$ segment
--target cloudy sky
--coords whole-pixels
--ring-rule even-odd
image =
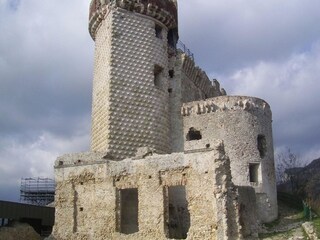
[[[19,200],[19,187],[21,177],[53,177],[53,162],[57,156],[70,152],[87,151],[89,147],[92,78],[94,44],[88,33],[87,26],[89,0],[0,0],[0,200]],[[189,0],[179,0],[179,24],[180,38],[194,53],[197,64],[205,70],[211,78],[217,78],[229,94],[258,96],[269,102],[273,111],[275,148],[278,152],[289,146],[302,160],[307,162],[320,156],[320,27],[319,0]]]

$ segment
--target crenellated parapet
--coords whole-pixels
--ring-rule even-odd
[[[90,5],[89,20],[89,31],[92,38],[95,39],[95,35],[96,31],[100,25],[105,16],[109,11],[110,8],[114,7],[118,7],[124,9],[128,11],[134,12],[148,16],[156,19],[161,22],[170,29],[177,28],[177,9],[175,1],[167,0],[138,0],[140,1],[132,0],[92,0]]]
[[[183,104],[181,111],[182,116],[199,115],[203,114],[207,114],[222,111],[234,111],[238,110],[249,111],[259,111],[266,115],[271,117],[271,110],[269,104],[263,100],[258,98],[243,96],[221,96],[201,101],[197,101]]]
[[[195,85],[198,88],[203,92],[205,93],[206,98],[211,98],[213,97],[226,95],[226,93],[224,89],[220,89],[220,83],[216,80],[210,81],[210,80],[207,75],[200,67],[196,66],[194,61],[188,54],[184,53],[182,55],[182,70],[186,75]]]

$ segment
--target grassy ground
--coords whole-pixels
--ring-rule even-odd
[[[318,237],[319,239],[320,237],[320,218],[319,217],[313,220],[314,226],[316,230]]]
[[[270,240],[277,240],[300,239],[308,239],[304,235],[304,233],[301,227],[301,224],[304,220],[303,216],[303,212],[299,209],[289,207],[285,202],[279,201],[279,218],[273,222],[264,225],[262,231],[259,235],[259,239]]]
[[[271,233],[259,234],[259,239],[270,240],[288,240],[289,238],[296,237],[296,238],[299,237],[302,239],[307,239],[307,237],[305,233],[300,229],[302,228],[296,228],[285,232],[273,233]]]
[[[259,235],[259,239],[270,240],[287,240],[304,239],[308,239],[306,234],[303,230],[301,226],[302,223],[309,220],[304,218],[303,210],[298,209],[289,207],[285,202],[279,201],[279,218],[273,222],[264,225],[262,231]],[[319,239],[320,239],[320,216],[312,220]]]

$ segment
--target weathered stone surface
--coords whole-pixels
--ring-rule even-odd
[[[306,222],[302,224],[302,226],[305,232],[308,236],[309,239],[312,240],[318,240],[319,238],[318,239],[317,234],[314,226],[312,222]]]
[[[53,235],[57,240],[108,239],[253,239],[257,238],[257,220],[264,222],[274,220],[277,216],[270,107],[264,100],[248,97],[230,97],[215,79],[212,83],[205,72],[195,64],[190,52],[176,49],[178,38],[176,12],[177,1],[168,0],[134,1],[130,0],[92,0],[90,9],[89,31],[95,42],[95,55],[93,88],[91,152],[68,154],[58,158],[55,164],[55,172],[57,185],[55,198],[56,218]]]
[[[190,226],[187,239],[236,239],[241,236],[239,212],[236,188],[232,185],[229,160],[224,154],[222,142],[215,141],[210,149],[193,153],[179,153],[168,155],[154,155],[138,160],[126,159],[120,162],[101,159],[101,155],[93,153],[67,155],[56,160],[56,180],[57,184],[56,199],[56,223],[54,229],[54,236],[59,239],[167,239],[167,223],[168,219],[165,213],[167,211],[165,189],[171,186],[185,186],[188,205],[187,210],[190,214]],[[117,214],[117,195],[119,190],[138,188],[139,210],[139,231],[129,235],[120,233],[118,227],[119,220]],[[77,160],[85,155],[95,159],[92,163]],[[60,165],[62,160],[64,164]]]
[[[226,154],[230,157],[232,175],[232,179],[235,185],[253,187],[257,195],[257,210],[258,218],[263,222],[269,222],[277,218],[277,205],[275,175],[274,158],[272,131],[272,121],[270,108],[268,104],[263,100],[251,97],[229,96],[222,96],[206,100],[183,104],[182,110],[184,130],[185,146],[185,150],[200,149],[211,145],[211,142],[216,139],[220,139],[224,141]],[[187,140],[191,128],[200,133],[202,139],[192,140]],[[265,140],[264,149],[259,150],[258,143],[259,136],[263,136]],[[256,166],[255,173],[250,172],[250,166]],[[251,174],[256,174],[256,179],[250,179]]]
[[[169,138],[169,118],[168,67],[167,44],[166,38],[168,29],[162,25],[162,39],[155,37],[155,21],[120,9],[112,9],[101,24],[96,36],[95,45],[96,43],[93,89],[92,122],[92,140],[91,147],[92,151],[108,152],[117,159],[134,156],[137,148],[147,146],[154,148],[159,153],[170,153]],[[155,86],[155,66],[160,69],[158,86]]]

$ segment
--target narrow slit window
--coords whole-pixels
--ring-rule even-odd
[[[267,150],[267,148],[266,137],[263,135],[258,135],[257,140],[257,147],[261,158],[264,158],[266,154]]]
[[[168,74],[169,72],[169,77],[172,78],[174,77],[174,70],[169,70]]]
[[[258,163],[250,163],[249,166],[249,175],[250,183],[258,183],[259,181],[259,170],[260,164]]]
[[[186,239],[190,226],[190,214],[188,210],[188,204],[186,196],[186,190],[185,186],[170,186],[164,188],[165,196],[164,195],[165,203],[165,226],[167,238],[174,239]]]
[[[138,218],[138,190],[137,188],[134,188],[130,189],[119,189],[117,198],[118,204],[118,231],[125,234],[131,234],[139,231]]]
[[[169,31],[167,36],[168,44],[171,48],[176,48],[177,40],[178,42],[178,36],[177,29],[172,29],[170,30]]]
[[[157,88],[161,88],[162,86],[162,76],[163,68],[157,65],[155,65],[154,68],[154,84]]]
[[[162,39],[162,27],[158,25],[156,25],[155,28],[155,33],[157,38]]]
[[[189,130],[189,131],[186,138],[188,142],[189,141],[198,140],[202,139],[202,137],[201,132],[192,127]]]

